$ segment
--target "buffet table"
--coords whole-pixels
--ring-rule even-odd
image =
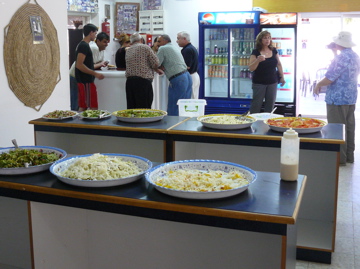
[[[190,118],[167,116],[162,120],[158,122],[139,124],[119,122],[115,117],[100,121],[86,121],[79,119],[58,122],[41,119],[34,120],[29,123],[34,124],[34,128],[37,145],[59,147],[72,154],[86,154],[99,152],[106,153],[112,152],[139,155],[154,161],[159,162],[187,159],[214,159],[239,163],[259,171],[279,172],[281,133],[271,131],[268,126],[261,121],[254,122],[250,128],[238,130],[216,130],[203,127],[195,118]],[[342,124],[328,124],[320,132],[309,134],[300,134],[300,161],[299,172],[308,176],[308,182],[298,220],[297,258],[312,261],[331,263],[331,255],[335,248],[337,195],[340,144],[344,143],[344,128]]]
[[[245,192],[228,198],[209,200],[188,200],[168,196],[147,185],[144,178],[127,185],[105,188],[84,188],[71,186],[61,182],[49,172],[42,172],[32,175],[0,176],[0,193],[2,203],[8,207],[8,214],[4,214],[0,224],[8,232],[15,227],[4,226],[6,219],[16,215],[28,229],[17,231],[16,237],[30,232],[29,238],[22,238],[21,242],[30,244],[31,255],[21,255],[23,268],[59,268],[59,263],[64,268],[125,268],[130,269],[146,268],[153,269],[170,267],[175,269],[222,268],[272,268],[295,268],[296,242],[296,220],[307,177],[300,175],[297,182],[289,182],[281,181],[278,173],[257,172],[258,178]],[[0,264],[13,254],[3,239],[0,246],[4,251],[0,256]]]

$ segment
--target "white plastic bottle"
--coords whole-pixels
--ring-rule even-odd
[[[296,181],[298,177],[299,155],[299,149],[300,141],[297,132],[291,128],[284,132],[281,142],[281,149],[280,172],[280,176],[282,180],[291,181]]]

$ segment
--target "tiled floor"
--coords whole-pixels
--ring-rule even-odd
[[[360,149],[359,145],[355,151],[355,163],[340,167],[339,178],[338,206],[337,217],[337,227],[336,236],[335,251],[332,256],[332,264],[330,265],[318,263],[299,261],[297,261],[296,269],[316,269],[320,268],[331,269],[360,269],[360,203]],[[359,141],[360,137],[360,105],[358,104],[356,112],[356,130],[356,141]],[[308,104],[314,107],[311,99],[310,98]]]

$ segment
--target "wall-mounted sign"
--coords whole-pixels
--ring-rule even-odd
[[[139,20],[138,16],[138,12],[140,9],[140,4],[138,3],[130,3],[118,2],[116,3],[115,16],[115,36],[116,36],[122,33],[131,34],[132,34],[138,31],[138,24]]]
[[[162,10],[162,0],[143,0],[144,11],[145,10]]]
[[[297,13],[263,13],[261,14],[260,15],[260,24],[263,25],[290,25],[297,24]]]
[[[33,44],[43,44],[44,42],[44,37],[43,28],[40,16],[30,16],[30,25],[32,32],[33,40]]]
[[[248,12],[203,12],[199,13],[199,24],[211,25],[226,24],[258,24],[259,22],[259,13],[261,12],[255,11],[250,11]]]
[[[67,10],[70,11],[82,12],[91,13],[97,13],[98,11],[98,0],[67,0]]]

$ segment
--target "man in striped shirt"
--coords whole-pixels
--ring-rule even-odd
[[[142,44],[140,33],[134,33],[130,38],[131,46],[127,50],[125,59],[126,63],[126,71],[125,75],[127,79],[126,84],[126,89],[127,109],[142,108],[151,108],[153,100],[153,90],[152,83],[154,76],[154,71],[161,75],[164,72],[159,68],[160,64],[157,57],[148,45]]]

